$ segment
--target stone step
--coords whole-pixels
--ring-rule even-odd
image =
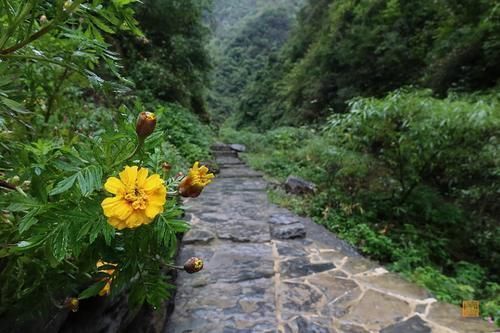
[[[221,143],[216,143],[212,145],[211,148],[214,151],[233,151],[229,145]]]
[[[234,151],[212,151],[213,155],[217,157],[235,157],[235,158],[239,155]]]
[[[221,171],[218,176],[222,178],[260,178],[264,175],[262,173],[246,168],[230,168],[228,169],[221,169]]]
[[[240,165],[245,163],[241,160],[235,157],[232,157],[224,156],[222,157],[216,158],[216,162],[219,166],[226,165]]]

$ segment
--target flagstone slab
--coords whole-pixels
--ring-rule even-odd
[[[393,324],[381,330],[380,333],[431,333],[432,330],[428,323],[418,316],[414,316],[404,321]]]
[[[494,324],[490,324],[480,318],[465,318],[461,316],[461,308],[454,305],[437,302],[430,305],[430,309],[427,317],[430,321],[453,330],[460,333],[486,333],[495,332],[495,328]]]
[[[424,300],[433,296],[426,290],[420,287],[413,283],[411,283],[401,277],[397,274],[393,273],[386,273],[380,275],[370,276],[366,276],[356,277],[355,280],[361,282],[370,287],[379,290],[389,293],[393,294],[397,294],[402,296],[419,300]]]
[[[383,328],[395,322],[398,322],[411,313],[411,309],[408,303],[397,298],[372,290],[367,290],[360,300],[352,306],[347,316],[343,317],[344,320],[348,320],[358,324],[362,324],[373,330]]]

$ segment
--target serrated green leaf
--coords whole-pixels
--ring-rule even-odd
[[[68,190],[74,185],[75,181],[77,178],[77,173],[73,175],[64,179],[58,183],[57,184],[49,193],[50,196],[60,194],[67,191]]]
[[[89,166],[77,173],[77,178],[79,187],[81,192],[83,196],[88,196],[94,191],[98,189],[102,188],[102,168],[98,166]]]
[[[169,227],[174,231],[180,233],[188,231],[190,228],[189,224],[188,224],[183,220],[168,220],[167,222]]]
[[[29,212],[20,220],[19,229],[20,234],[21,234],[30,229],[31,227],[32,226],[38,222],[38,220],[35,216],[39,213],[41,209],[40,207],[36,207]]]
[[[68,246],[68,228],[65,226],[60,226],[58,231],[55,234],[52,239],[52,252],[54,257],[57,261],[61,261],[67,257],[68,253],[67,254]]]
[[[108,26],[101,20],[93,16],[90,16],[90,19],[97,27],[105,32],[112,34],[116,33],[115,32],[113,29]]]
[[[33,208],[42,207],[43,205],[34,199],[30,197],[18,197],[19,201],[11,203],[7,208],[8,211],[15,212],[24,212],[28,211]]]

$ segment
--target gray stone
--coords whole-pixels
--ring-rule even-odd
[[[313,194],[316,192],[316,185],[301,178],[294,176],[289,176],[286,180],[284,184],[284,187],[287,192],[298,195]]]
[[[281,295],[282,307],[282,316],[285,321],[297,315],[312,315],[317,313],[325,304],[323,295],[307,284],[301,283],[284,282],[282,285]]]
[[[426,299],[432,296],[429,292],[413,283],[409,282],[397,274],[393,273],[385,273],[387,274],[355,278],[359,281],[362,281],[367,285],[375,289],[383,291],[389,292],[403,296],[420,300]]]
[[[343,278],[334,277],[328,273],[331,272],[326,272],[317,274],[307,278],[307,281],[312,285],[320,289],[325,296],[328,302],[333,301],[338,298],[357,288],[358,288],[358,284],[351,280]]]
[[[230,156],[217,156],[216,158],[216,162],[219,166],[228,165],[238,165],[245,164],[245,163],[234,155],[234,153]]]
[[[199,279],[205,279],[211,282],[234,282],[271,277],[274,275],[274,262],[272,256],[272,249],[269,244],[261,243],[238,243],[226,242],[212,247],[214,253],[209,260],[205,260],[204,269],[200,272],[187,277],[194,282]],[[180,273],[180,277],[187,273]]]
[[[275,213],[277,214],[272,214],[269,219],[269,223],[275,225],[287,225],[291,224],[300,223],[301,222],[301,218],[295,215],[288,213]]]
[[[281,273],[284,278],[293,278],[310,275],[311,274],[325,271],[330,270],[335,268],[335,265],[332,263],[312,263],[306,258],[293,258],[288,260],[280,262]]]
[[[232,168],[228,169],[221,169],[221,171],[219,177],[226,178],[259,178],[263,176],[264,175],[260,172],[254,171],[250,169],[246,168]]]
[[[186,233],[181,241],[185,244],[189,244],[198,243],[204,244],[209,243],[213,238],[214,240],[214,234],[211,232],[207,230],[198,228],[193,228]]]
[[[218,143],[214,143],[211,147],[211,150],[214,151],[231,151],[231,149],[228,144],[223,144],[225,143],[216,142]]]
[[[360,326],[349,324],[342,324],[340,328],[340,332],[338,333],[369,333],[369,332]]]
[[[418,304],[417,306],[416,304],[415,312],[419,313],[424,314],[427,308],[427,304]]]
[[[272,238],[277,239],[287,239],[304,238],[306,235],[305,226],[301,223],[295,223],[287,225],[272,225],[270,229]]]
[[[362,273],[375,268],[380,267],[375,262],[364,258],[350,257],[349,257],[345,264],[342,267],[343,270],[346,271],[351,274],[357,274]]]
[[[380,331],[380,333],[431,333],[431,327],[428,326],[428,323],[423,320],[418,316],[414,316],[402,322],[396,323],[385,328]]]
[[[353,305],[348,314],[342,319],[355,323],[363,325],[372,330],[380,329],[396,322],[409,315],[410,313],[410,307],[407,302],[391,296],[371,290],[367,290],[359,302]]]
[[[459,332],[471,333],[480,332],[493,332],[495,327],[494,324],[490,324],[480,318],[461,317],[461,308],[454,305],[437,302],[432,304],[429,313],[426,318],[431,321],[445,327],[450,328]]]
[[[277,249],[280,256],[287,257],[303,257],[308,255],[307,251],[304,248],[304,243],[299,240],[297,241],[293,241],[285,242],[277,241],[276,244]]]
[[[345,316],[349,313],[351,307],[356,300],[361,296],[362,292],[360,287],[353,289],[346,292],[341,296],[333,301],[329,303],[326,309],[323,313],[323,315],[332,316],[335,318],[341,318]]]
[[[285,328],[285,332],[296,333],[335,333],[336,331],[331,327],[332,325],[330,320],[325,318],[314,318],[316,317],[307,318],[302,316],[298,316],[298,317],[291,321]]]
[[[220,222],[216,223],[216,230],[218,238],[231,240],[237,242],[266,242],[270,240],[269,227],[267,223],[255,221],[248,219],[238,219],[224,222]]]
[[[246,146],[241,144],[230,144],[229,146],[233,151],[240,152],[245,152],[246,150]]]

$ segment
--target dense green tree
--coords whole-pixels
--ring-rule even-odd
[[[283,48],[279,56],[280,66],[276,67],[273,61],[259,79],[254,88],[238,97],[245,102],[238,111],[242,113],[240,125],[245,126],[255,120],[260,126],[269,127],[278,123],[266,120],[278,119],[285,124],[309,123],[319,121],[332,112],[343,112],[349,99],[359,96],[381,96],[392,90],[405,85],[416,85],[432,88],[437,95],[444,96],[449,89],[469,91],[488,88],[496,85],[500,76],[500,44],[498,38],[500,34],[500,10],[496,1],[427,1],[411,2],[396,0],[358,1],[339,1],[323,0],[308,2],[298,15],[298,25]],[[262,81],[271,83],[260,85]]]
[[[121,37],[123,45],[119,48],[124,56],[126,69],[141,91],[148,90],[154,97],[170,102],[177,102],[191,109],[203,119],[207,119],[207,112],[204,100],[204,96],[208,80],[207,76],[211,66],[205,47],[209,30],[202,20],[203,16],[210,7],[210,1],[182,0],[147,0],[137,7],[138,12],[137,18],[145,34],[146,38],[139,38]]]

